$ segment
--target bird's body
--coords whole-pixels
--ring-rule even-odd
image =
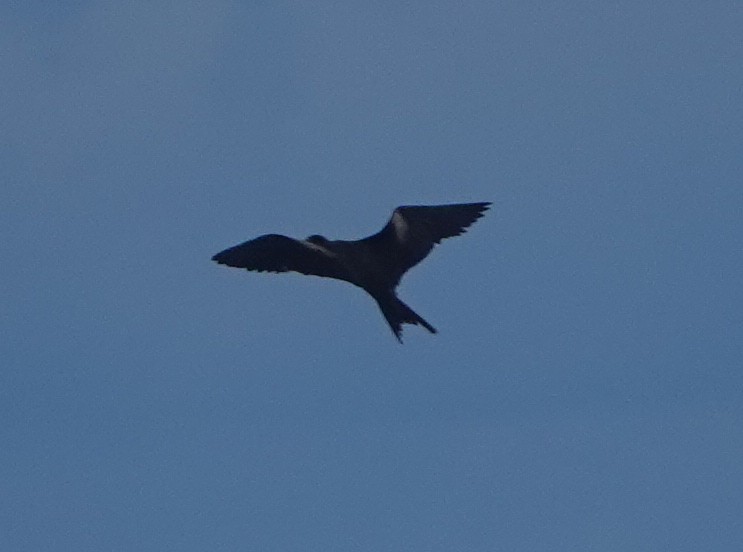
[[[290,271],[342,280],[364,289],[375,299],[397,339],[401,342],[402,323],[420,324],[434,334],[437,330],[396,297],[395,290],[405,272],[423,260],[435,245],[445,238],[460,235],[488,209],[490,203],[472,203],[432,206],[408,206],[396,208],[387,224],[380,232],[359,240],[328,240],[322,236],[313,235],[304,240],[297,240],[276,234],[268,234],[227,249],[211,258],[218,263],[254,271],[285,272]]]

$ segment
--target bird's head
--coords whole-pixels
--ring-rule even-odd
[[[305,240],[316,245],[323,245],[327,244],[328,240],[328,239],[321,235],[311,235]]]

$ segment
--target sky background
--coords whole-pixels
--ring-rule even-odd
[[[674,1],[271,2],[127,1],[5,2],[0,10],[0,280],[0,549],[10,551],[607,551],[738,551],[743,549],[743,30],[742,3]],[[466,235],[445,242],[401,282],[400,296],[441,332],[436,336],[409,325],[399,346],[371,298],[349,284],[297,275],[259,275],[215,265],[209,258],[219,250],[264,233],[355,239],[378,231],[397,205],[492,201],[494,206]]]

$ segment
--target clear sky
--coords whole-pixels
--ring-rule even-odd
[[[113,1],[5,2],[0,10],[0,236],[0,549],[15,552],[148,551],[738,551],[743,549],[743,8],[740,2],[644,1],[288,2]],[[408,325],[401,347],[370,298],[349,284],[307,276],[254,274],[218,266],[209,257],[224,248],[264,233],[353,239],[376,232],[397,205],[492,201],[494,207],[463,236],[446,241],[404,279],[399,296],[441,331],[437,336]]]

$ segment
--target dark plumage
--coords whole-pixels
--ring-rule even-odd
[[[213,256],[212,260],[225,265],[254,271],[283,272],[291,271],[347,281],[367,291],[376,301],[397,339],[401,342],[402,324],[419,324],[434,334],[437,330],[416,313],[396,296],[395,290],[405,272],[423,260],[441,240],[464,233],[490,206],[490,202],[429,206],[405,206],[396,208],[384,229],[373,235],[356,241],[330,240],[315,234],[302,241],[275,234],[268,234],[227,249]]]

